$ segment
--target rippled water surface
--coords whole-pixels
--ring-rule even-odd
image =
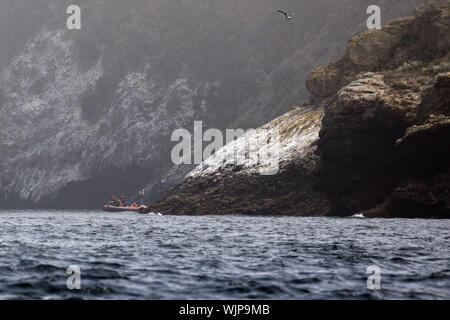
[[[31,211],[9,212],[4,210],[0,215],[0,299],[58,299],[65,298],[100,299],[368,299],[376,298],[433,299],[450,298],[450,220],[397,219],[325,218],[217,216],[192,217],[139,215],[130,213]],[[68,290],[66,283],[68,275],[66,271],[69,265],[78,265],[81,270],[81,290]],[[367,266],[377,265],[381,270],[381,289],[374,291],[367,289]]]

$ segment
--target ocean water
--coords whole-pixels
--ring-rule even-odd
[[[162,216],[82,211],[0,211],[0,299],[450,299],[450,220],[335,218],[217,216]],[[71,264],[80,268],[80,289],[69,290],[67,286],[67,269]],[[380,289],[371,291],[367,286],[367,269],[371,265],[379,268]]]

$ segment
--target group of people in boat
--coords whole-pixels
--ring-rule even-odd
[[[120,197],[112,196],[109,202],[109,205],[117,207],[136,207],[138,206],[136,203],[130,204],[124,195],[122,193]]]

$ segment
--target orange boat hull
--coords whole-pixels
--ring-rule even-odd
[[[103,207],[103,211],[110,212],[134,212],[143,213],[149,208],[146,206],[134,206],[124,207],[116,206],[106,205]]]

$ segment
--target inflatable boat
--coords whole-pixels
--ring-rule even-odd
[[[148,209],[148,207],[143,205],[141,206],[134,205],[128,206],[120,206],[105,205],[104,204],[103,211],[110,212],[130,212],[145,213]]]

